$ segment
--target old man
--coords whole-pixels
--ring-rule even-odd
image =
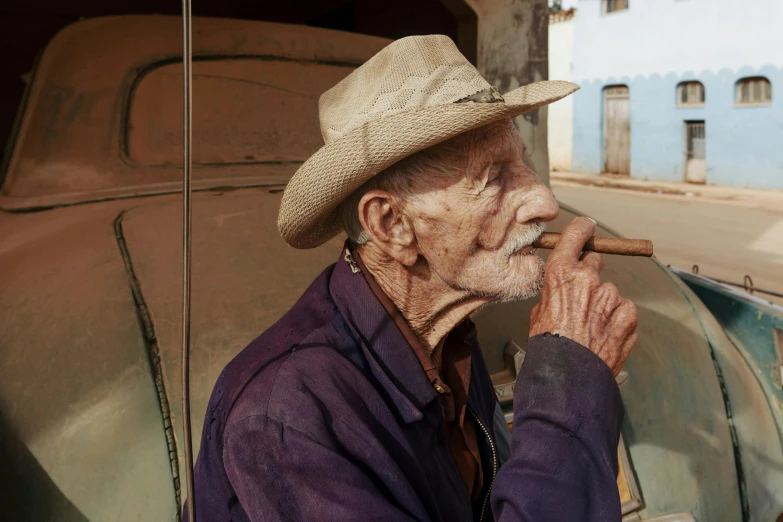
[[[581,217],[568,225],[545,267],[531,245],[559,211],[551,193],[524,161],[526,150],[510,119],[566,96],[577,88],[568,82],[540,82],[501,94],[491,87],[445,36],[419,36],[394,42],[319,98],[320,123],[326,144],[299,169],[284,192],[278,223],[283,238],[295,248],[316,248],[342,231],[349,237],[336,263],[321,273],[291,310],[236,357],[220,375],[209,403],[195,475],[197,520],[204,521],[492,521],[620,521],[620,502],[615,480],[622,405],[615,378],[636,339],[636,309],[610,284],[600,282],[601,257],[581,250],[595,230],[595,222]],[[531,298],[541,294],[532,314],[526,358],[516,381],[512,437],[503,419],[469,315],[490,303]]]

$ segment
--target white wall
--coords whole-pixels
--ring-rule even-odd
[[[609,77],[622,77],[692,73],[697,75],[706,71],[716,72],[726,68],[735,71],[744,66],[756,68],[769,64],[780,67],[783,63],[783,0],[748,0],[740,2],[733,0],[629,0],[629,9],[607,14],[601,14],[601,0],[579,0],[576,18],[573,78],[575,82],[605,79]]]
[[[601,0],[580,0],[574,20],[573,81],[582,87],[573,97],[573,139],[571,165],[573,171],[599,173],[605,168],[603,126],[603,87],[612,84],[625,84],[630,88],[631,136],[631,176],[656,180],[681,181],[685,178],[683,127],[686,121],[704,121],[706,126],[706,155],[707,183],[783,190],[783,104],[781,100],[783,83],[783,0],[629,0],[629,9],[607,14],[601,13]],[[741,107],[735,103],[736,81],[749,76],[765,76],[772,84],[772,104]],[[678,82],[697,80],[705,86],[706,99],[703,107],[678,107],[676,100]]]
[[[571,171],[572,146],[573,138],[573,97],[569,96],[548,106],[548,143],[550,163],[550,169],[560,171]],[[572,68],[574,25],[574,17],[569,20],[549,24],[549,45],[548,52],[550,80],[572,80]]]

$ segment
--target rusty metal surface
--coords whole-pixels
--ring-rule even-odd
[[[176,511],[168,453],[156,393],[126,274],[111,225],[120,209],[116,203],[19,215],[0,214],[0,373],[0,451],[8,454],[0,471],[0,490],[9,497],[0,502],[7,520],[172,520]]]
[[[176,140],[152,133],[141,137],[129,130],[129,119],[147,131],[160,125],[162,132],[181,115],[181,105],[175,79],[164,81],[168,74],[175,74],[182,47],[179,18],[163,16],[126,16],[89,19],[66,27],[49,43],[40,61],[0,198],[0,208],[15,209],[63,204],[177,190],[180,172]],[[201,82],[194,92],[196,127],[212,133],[213,145],[206,143],[196,130],[194,147],[206,146],[206,162],[194,168],[194,187],[283,183],[307,154],[321,145],[313,139],[303,140],[301,151],[288,151],[286,146],[272,153],[268,150],[278,142],[289,146],[290,139],[274,132],[274,123],[301,116],[303,121],[312,121],[317,113],[317,96],[388,43],[386,39],[301,26],[225,19],[194,18],[193,59],[204,60]],[[246,108],[250,97],[281,97],[282,103],[264,103],[265,113],[249,120],[232,135],[220,126],[221,117]],[[240,97],[225,98],[216,112],[216,90],[235,95],[239,84],[249,87]],[[246,142],[248,134],[270,141],[265,152],[256,150]],[[161,106],[168,109],[161,115],[158,105],[149,105],[149,90],[160,86]],[[243,58],[244,62],[218,64],[221,58]],[[164,162],[155,168],[139,168],[139,162],[156,163]],[[147,105],[132,104],[135,92]],[[250,63],[257,64],[259,71],[245,72]],[[212,121],[213,126],[199,125],[199,119]],[[206,100],[199,110],[199,94]],[[225,166],[221,153],[229,156]],[[278,77],[279,69],[289,77]],[[307,76],[305,83],[295,81]]]

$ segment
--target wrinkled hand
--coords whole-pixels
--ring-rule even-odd
[[[611,283],[601,281],[600,274],[603,267],[603,260],[599,254],[592,252],[581,253],[584,245],[595,233],[595,222],[581,216],[565,227],[557,244],[547,261],[545,279],[540,302],[532,309],[529,335],[532,336],[547,332],[564,336],[586,347],[599,356],[617,376],[637,339],[637,312],[633,303],[621,297],[617,288]]]

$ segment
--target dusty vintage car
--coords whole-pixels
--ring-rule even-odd
[[[0,509],[9,520],[118,521],[175,520],[184,497],[180,421],[180,368],[181,42],[179,19],[160,16],[92,18],[69,26],[51,41],[32,76],[3,176],[0,219]],[[298,26],[222,19],[194,20],[194,139],[192,372],[193,426],[197,446],[210,389],[227,360],[286,312],[313,278],[339,255],[340,237],[315,250],[294,251],[279,237],[275,225],[280,196],[290,175],[321,143],[317,121],[317,97],[388,42],[380,38]],[[783,510],[783,397],[781,378],[783,311],[694,275],[677,274],[653,259],[607,257],[604,274],[639,307],[639,341],[619,379],[627,413],[623,427],[622,467],[618,482],[627,521],[773,521]],[[526,343],[530,302],[492,306],[474,317],[500,402],[510,412],[512,383]],[[579,212],[566,206],[551,230],[558,230]]]

